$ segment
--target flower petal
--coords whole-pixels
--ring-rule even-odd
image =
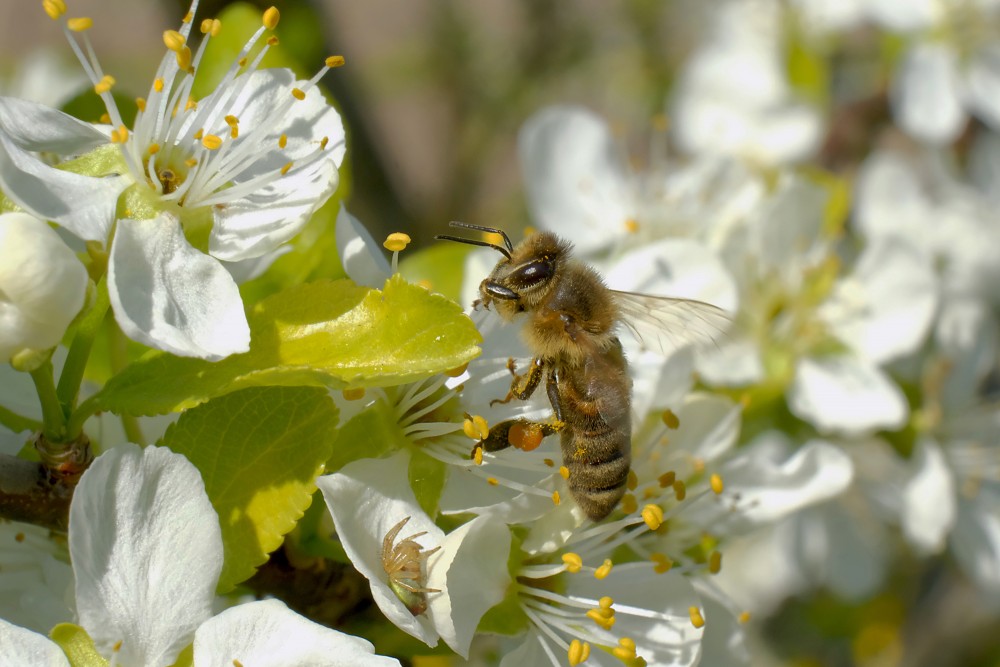
[[[70,664],[61,648],[45,636],[12,624],[0,618],[0,644],[3,648],[3,657],[5,664],[27,667],[70,667]]]
[[[933,43],[918,43],[907,53],[895,78],[895,85],[891,91],[891,100],[894,113],[901,127],[917,138],[933,144],[946,144],[956,140],[966,121],[966,115],[960,100],[957,54],[946,46]]]
[[[987,45],[973,57],[969,63],[966,73],[966,83],[971,105],[982,119],[995,131],[1000,130],[1000,46],[994,43]]]
[[[195,629],[211,615],[215,589],[222,566],[223,549],[218,517],[206,494],[200,473],[186,458],[161,447],[140,448],[131,444],[112,448],[96,459],[81,479],[70,508],[69,545],[76,582],[78,617],[102,654],[109,657],[115,644],[122,641],[118,657],[121,664],[158,666],[173,664],[179,653],[192,640]]]
[[[391,273],[391,268],[381,249],[368,231],[355,216],[351,215],[342,204],[336,222],[336,236],[337,246],[345,272],[357,284],[380,289]]]
[[[219,262],[193,248],[187,241],[177,220],[167,213],[150,220],[119,220],[112,248],[108,272],[109,296],[118,322],[126,335],[149,346],[176,354],[214,360],[249,350],[249,329],[238,289],[232,277]]]
[[[904,534],[920,553],[927,554],[939,552],[944,546],[947,536],[955,522],[956,508],[955,483],[944,457],[936,442],[924,440],[917,444],[914,460],[915,473],[903,489],[902,498],[903,504],[901,521]]]
[[[951,542],[956,558],[966,572],[980,585],[992,592],[1000,592],[1000,493],[985,487],[974,500],[960,503],[956,524],[951,536]]]
[[[63,156],[74,156],[82,154],[109,143],[108,136],[93,126],[51,107],[21,99],[9,97],[0,97],[0,131],[23,150],[34,152],[51,152]]]
[[[820,431],[858,435],[878,429],[894,430],[902,427],[908,417],[908,406],[902,392],[881,369],[856,357],[841,355],[836,357],[816,358],[803,358],[797,365],[793,382],[788,392],[789,407],[793,414],[815,425]]]
[[[746,643],[744,634],[735,614],[728,606],[732,604],[716,587],[701,579],[694,579],[693,583],[700,596],[704,608],[705,628],[701,644],[701,664],[716,667],[743,667],[750,664],[750,655]]]
[[[374,648],[370,642],[317,624],[293,612],[282,601],[272,599],[252,602],[233,607],[208,620],[197,629],[194,640],[194,665],[221,665],[240,664],[249,667],[281,667],[287,665],[326,667],[388,667],[400,664],[397,660],[374,654]]]
[[[338,473],[319,477],[317,482],[333,518],[341,542],[354,567],[368,579],[374,600],[385,616],[399,628],[432,647],[437,644],[439,632],[428,614],[413,615],[389,586],[389,579],[382,561],[383,539],[390,530],[406,517],[411,518],[396,538],[397,543],[416,533],[427,532],[416,541],[426,550],[441,545],[445,536],[418,505],[408,479],[409,454],[403,450],[385,459],[362,459],[346,465]],[[427,595],[448,595],[447,591]]]

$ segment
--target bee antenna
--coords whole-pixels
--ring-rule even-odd
[[[455,221],[452,221],[449,226],[469,229],[486,232],[500,234],[504,240],[506,248],[497,245],[484,240],[464,238],[450,235],[436,235],[434,239],[441,240],[447,240],[484,247],[488,247],[498,251],[508,259],[511,259],[511,255],[512,245],[509,238],[506,233],[498,229],[469,224]]]
[[[501,229],[483,226],[457,221],[452,221],[448,224],[452,227],[475,230],[489,233],[498,234],[502,237],[508,251],[512,251],[513,247],[512,243],[505,231]]]

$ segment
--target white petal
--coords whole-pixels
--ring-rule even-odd
[[[439,546],[444,541],[444,534],[419,507],[408,479],[409,454],[403,450],[385,459],[362,459],[346,465],[337,473],[320,477],[316,480],[331,513],[342,544],[353,565],[369,582],[374,600],[385,616],[399,628],[432,647],[437,644],[439,633],[429,614],[413,615],[391,589],[381,558],[384,536],[405,517],[411,518],[396,538],[397,543],[416,533],[427,532],[416,540],[426,550]],[[426,595],[447,595],[448,591]]]
[[[734,333],[726,336],[717,347],[699,351],[696,357],[696,368],[699,375],[710,385],[733,386],[743,386],[756,383],[764,379],[765,373],[759,348],[754,341]]]
[[[705,626],[701,646],[701,664],[716,667],[744,667],[750,664],[750,657],[742,627],[731,609],[732,601],[726,599],[718,588],[701,579],[693,578],[693,583],[700,596],[704,609]]]
[[[932,43],[920,43],[913,47],[905,56],[891,93],[891,100],[894,113],[904,130],[921,140],[935,144],[945,144],[956,140],[966,121],[966,115],[960,100],[957,54],[946,46]]]
[[[249,350],[249,329],[238,289],[232,277],[219,262],[193,248],[187,241],[177,220],[167,213],[150,220],[119,220],[112,248],[108,272],[109,296],[119,325],[127,336],[152,347],[180,355],[215,360]]]
[[[966,72],[966,83],[971,105],[982,119],[995,131],[1000,130],[1000,46],[994,43],[987,45],[971,59]]]
[[[9,623],[0,617],[0,647],[2,647],[4,664],[21,667],[70,667],[70,664],[60,647],[45,636]]]
[[[194,641],[194,665],[223,665],[238,664],[248,667],[282,667],[288,665],[303,667],[387,667],[400,664],[396,659],[375,655],[371,642],[317,624],[288,609],[282,601],[273,599],[242,604],[229,609],[203,623],[196,631]]]
[[[902,427],[908,417],[908,406],[902,392],[882,370],[856,357],[841,355],[835,357],[802,359],[797,365],[793,382],[788,391],[789,409],[797,416],[815,425],[820,431],[858,435],[878,429],[894,430]]]
[[[381,248],[357,218],[348,212],[342,203],[336,222],[336,240],[343,267],[348,276],[357,284],[380,289],[392,271]]]
[[[70,323],[83,306],[88,278],[83,265],[47,223],[25,213],[0,214],[0,360],[6,360],[15,352],[23,348],[47,349],[58,344]]]
[[[109,143],[109,137],[93,126],[51,107],[21,99],[9,97],[0,97],[0,130],[24,151],[39,152],[50,152],[69,157],[82,154]]]
[[[956,558],[966,572],[981,586],[986,587],[991,594],[1000,593],[1000,493],[985,487],[974,500],[960,503],[956,525],[951,537],[951,542]]]
[[[88,631],[100,652],[107,657],[118,640],[122,642],[118,657],[122,664],[155,667],[174,663],[180,651],[191,642],[196,628],[209,616],[224,556],[218,517],[206,494],[200,473],[186,458],[163,447],[140,448],[129,444],[110,449],[97,458],[82,477],[70,507],[69,544],[76,581],[76,597],[80,624]]]
[[[916,471],[903,490],[902,528],[907,538],[921,554],[937,553],[943,548],[946,539],[955,521],[956,511],[955,482],[939,447],[935,442],[928,440],[918,442],[913,462]]]
[[[621,163],[619,149],[604,119],[581,107],[555,106],[544,109],[533,116],[522,127],[518,141],[523,177],[533,218],[540,227],[572,239],[579,252],[587,253],[607,246],[615,236],[625,234],[625,222],[633,215],[630,188],[625,168]]]
[[[913,31],[929,28],[933,23],[941,18],[942,4],[936,0],[867,0],[868,10],[874,19],[892,31],[904,32]]]
[[[918,178],[911,161],[902,155],[885,151],[879,151],[872,154],[863,164],[857,181],[855,215],[861,234],[870,242],[880,238],[903,238],[928,252],[931,248],[932,232],[938,221],[926,188]]]
[[[675,411],[679,421],[679,428],[668,435],[671,448],[685,452],[702,461],[709,462],[717,459],[734,446],[739,435],[741,419],[741,407],[729,398],[714,394],[699,393],[689,395]]]
[[[733,518],[736,523],[747,522],[751,524],[773,522],[813,504],[827,500],[843,492],[851,482],[854,472],[851,458],[838,447],[822,441],[810,441],[790,455],[780,450],[766,433],[748,447],[742,449],[722,467],[721,472],[725,487],[725,495],[738,499],[738,509]]]
[[[447,591],[447,595],[429,594],[429,612],[434,618],[442,639],[459,655],[467,660],[470,645],[480,620],[487,610],[502,601],[511,581],[507,568],[511,539],[510,531],[505,524],[486,516],[480,516],[449,533],[442,543],[440,552],[431,557],[428,567],[427,587]]]
[[[929,257],[903,238],[877,240],[866,247],[851,275],[836,284],[830,299],[820,307],[819,315],[831,325],[834,333],[863,357],[877,364],[881,364],[913,352],[924,340],[937,307],[937,282]]]

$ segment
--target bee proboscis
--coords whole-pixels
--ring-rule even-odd
[[[529,399],[544,379],[556,423],[539,423],[517,418],[497,423],[475,447],[491,453],[511,446],[510,434],[528,427],[539,430],[543,437],[560,432],[563,462],[570,474],[566,481],[574,499],[588,517],[597,522],[611,513],[624,495],[631,461],[631,385],[626,358],[614,327],[620,322],[641,338],[649,334],[665,349],[713,340],[729,324],[729,318],[721,308],[699,301],[622,292],[609,289],[595,270],[571,256],[571,245],[550,232],[538,232],[514,246],[503,230],[452,221],[451,226],[491,233],[503,238],[504,246],[481,240],[442,235],[436,238],[492,248],[503,256],[479,287],[480,297],[473,306],[493,307],[506,322],[523,314],[526,319],[522,334],[533,355],[528,371],[518,374],[512,359],[509,365],[513,377],[508,394],[497,403]]]

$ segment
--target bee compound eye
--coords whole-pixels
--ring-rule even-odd
[[[530,287],[540,283],[550,278],[553,274],[553,267],[552,263],[546,260],[536,260],[528,263],[520,267],[513,272],[510,277],[511,282],[515,283],[518,287]]]

